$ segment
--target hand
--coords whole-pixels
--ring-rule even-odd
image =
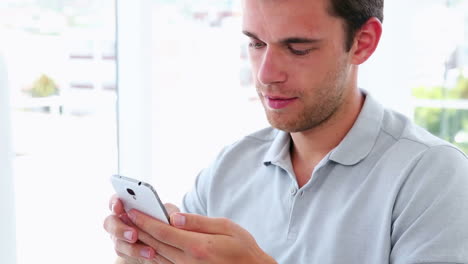
[[[247,231],[231,221],[224,218],[211,218],[192,214],[172,213],[170,218],[171,225],[164,224],[136,210],[131,210],[128,215],[134,225],[146,234],[143,236],[139,233],[139,239],[145,244],[153,248],[156,254],[154,259],[158,264],[203,263],[260,263],[265,264],[276,263],[274,259],[261,250],[253,238]]]
[[[128,217],[124,210],[122,202],[114,195],[110,200],[109,206],[112,212],[112,214],[107,217],[104,222],[104,228],[111,236],[114,242],[116,252],[119,257],[116,263],[123,264],[143,264],[158,263],[151,259],[153,259],[155,255],[154,249],[138,240],[139,237],[150,236],[137,228]],[[166,209],[170,215],[175,212],[179,212],[179,209],[175,205],[169,204],[165,204]]]

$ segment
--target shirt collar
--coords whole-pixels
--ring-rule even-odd
[[[366,99],[359,115],[353,126],[344,138],[336,148],[332,150],[329,159],[344,165],[352,165],[356,164],[365,158],[369,154],[376,142],[380,131],[384,113],[384,109],[372,96],[365,92]]]
[[[274,164],[285,160],[289,157],[290,141],[290,134],[286,132],[279,130],[275,129],[277,132],[275,137],[271,145],[264,158],[263,162],[265,165]]]
[[[384,113],[383,107],[371,96],[367,92],[363,91],[366,96],[365,101],[360,113],[353,126],[338,146],[333,149],[327,156],[329,159],[344,165],[352,165],[356,164],[365,158],[371,151],[378,137]],[[276,129],[277,133],[272,143],[263,160],[264,165],[287,163],[290,158],[290,134]]]

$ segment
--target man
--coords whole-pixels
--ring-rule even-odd
[[[258,92],[271,127],[248,136],[225,149],[210,167],[198,176],[194,190],[186,195],[183,202],[183,213],[173,206],[167,206],[171,214],[171,225],[165,225],[136,211],[124,212],[117,198],[111,200],[113,214],[106,219],[104,227],[114,238],[116,250],[123,263],[375,263],[468,263],[468,159],[461,151],[415,126],[403,116],[383,108],[369,95],[357,88],[358,66],[367,60],[377,47],[381,34],[383,0],[243,0],[243,33],[249,37],[250,56]]]

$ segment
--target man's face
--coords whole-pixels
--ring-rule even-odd
[[[318,126],[334,114],[346,100],[346,94],[351,88],[351,72],[350,55],[345,49],[345,33],[343,29],[343,21],[338,18],[329,15],[327,11],[329,0],[316,0],[312,1],[296,0],[244,0],[243,11],[243,32],[250,38],[249,47],[250,55],[257,91],[265,110],[268,120],[273,127],[290,132],[298,132],[307,130]]]

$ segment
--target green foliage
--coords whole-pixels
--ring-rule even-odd
[[[415,98],[422,99],[433,99],[437,100],[444,99],[468,99],[468,79],[461,74],[458,77],[455,87],[449,89],[442,86],[428,87],[423,86],[417,87],[412,90],[412,93]]]
[[[51,78],[44,74],[42,74],[33,84],[29,92],[30,93],[32,97],[45,97],[59,94],[59,90],[57,85],[56,84]]]
[[[458,98],[467,99],[468,99],[468,78],[464,78],[461,74],[461,76],[459,76],[457,84],[455,88],[453,89],[455,90],[457,95],[458,95]]]
[[[457,142],[456,139],[457,135],[468,132],[468,110],[421,107],[415,108],[415,122],[426,129],[433,134],[458,146],[466,153],[468,153],[468,142]],[[445,88],[441,86],[429,87],[415,87],[412,92],[414,97],[420,99],[442,100],[446,99],[451,100],[468,100],[468,78],[466,78],[462,75],[460,75],[455,86],[450,89]]]
[[[455,142],[455,137],[458,132],[463,131],[468,131],[468,111],[466,110],[451,109],[437,108],[432,108],[420,107],[415,109],[415,122],[420,125],[426,128],[431,133],[451,142]]]
[[[435,135],[440,135],[440,123],[441,109],[439,108],[420,108],[420,107],[415,109],[414,116],[415,114],[414,119],[417,124],[425,128],[430,132]]]

